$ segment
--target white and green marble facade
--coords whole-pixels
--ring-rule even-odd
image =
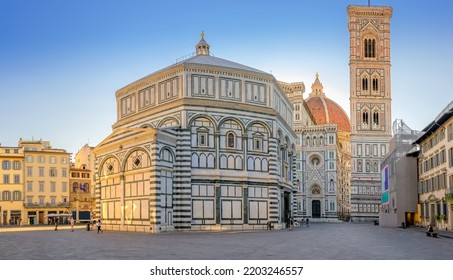
[[[270,220],[277,228],[283,226],[288,215],[293,215],[294,194],[297,190],[295,170],[295,135],[292,131],[292,106],[273,76],[255,69],[209,55],[209,47],[202,38],[198,46],[208,47],[195,56],[145,77],[117,91],[117,121],[113,126],[113,132],[95,148],[96,160],[96,187],[97,207],[106,229],[132,231],[153,232],[177,230],[263,229]]]

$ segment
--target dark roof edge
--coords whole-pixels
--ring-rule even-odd
[[[446,111],[444,108],[444,114],[440,115],[426,127],[423,130],[423,134],[413,143],[415,144],[419,144],[423,141],[430,136],[439,128],[449,119],[453,116],[453,107]]]

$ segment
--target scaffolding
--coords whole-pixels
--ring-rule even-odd
[[[418,131],[414,130],[413,130],[407,125],[406,125],[402,119],[396,119],[393,123],[393,135],[403,134],[410,135],[415,135],[419,133]]]

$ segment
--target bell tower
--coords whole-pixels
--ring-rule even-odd
[[[391,119],[391,101],[390,20],[392,13],[392,7],[370,6],[358,6],[352,5],[347,7],[348,17],[348,27],[350,34],[350,97],[351,153],[351,216],[354,221],[371,221],[379,218],[380,194],[380,165],[388,150],[390,140],[392,136]]]

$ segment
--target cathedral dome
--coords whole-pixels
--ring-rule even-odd
[[[326,97],[323,91],[323,86],[320,82],[317,73],[316,79],[312,86],[312,93],[310,93],[309,97],[305,100],[316,123],[317,124],[337,124],[338,130],[350,132],[350,125],[349,118],[344,110],[337,103],[330,99]]]

